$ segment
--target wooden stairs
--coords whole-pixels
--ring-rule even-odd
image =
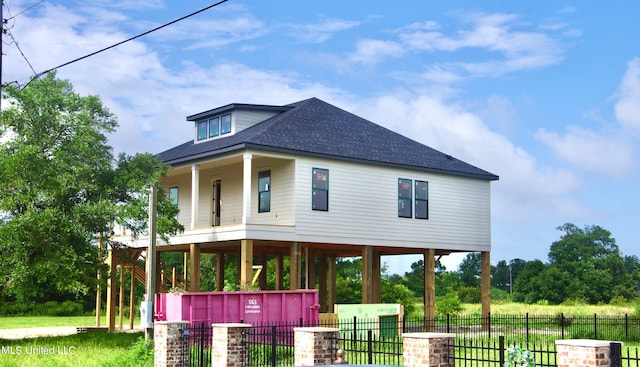
[[[135,278],[137,280],[146,286],[145,258],[143,254],[143,250],[137,249],[119,249],[118,263],[122,266],[130,270]],[[168,293],[170,289],[179,287],[183,289],[187,289],[186,282],[184,278],[181,274],[177,273],[175,267],[172,268],[160,261],[160,267],[158,270],[160,273],[160,281],[157,285],[157,293]]]

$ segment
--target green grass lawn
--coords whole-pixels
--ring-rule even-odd
[[[50,316],[9,316],[7,317],[0,317],[0,329],[12,329],[23,328],[46,327],[69,326],[75,327],[96,326],[96,316],[58,316],[54,317]],[[126,316],[123,322],[124,329],[127,330],[129,327],[129,320]],[[107,325],[106,316],[102,314],[100,325],[105,326]],[[140,325],[139,316],[134,321],[134,327]],[[119,320],[116,316],[116,328],[119,324]]]
[[[145,345],[143,333],[116,333],[91,332],[61,337],[46,337],[18,340],[6,340],[0,339],[0,366],[7,367],[17,366],[26,367],[33,366],[80,367],[103,366],[107,367],[126,366],[140,367],[153,365],[153,349]]]

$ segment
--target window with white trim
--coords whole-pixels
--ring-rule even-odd
[[[312,210],[321,211],[328,211],[329,172],[328,169],[312,168]]]
[[[270,212],[271,192],[271,174],[270,170],[259,172],[258,177],[258,191],[259,195],[258,202],[259,203],[258,212],[261,213]]]
[[[232,117],[231,113],[227,113],[222,115],[202,120],[196,122],[196,137],[197,141],[201,141],[206,140],[224,135],[231,133],[232,129]]]
[[[412,204],[413,200],[412,191],[412,180],[408,179],[398,178],[398,217],[403,218],[412,218]]]

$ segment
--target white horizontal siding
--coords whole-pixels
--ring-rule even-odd
[[[479,246],[490,247],[490,221],[489,182],[460,177],[326,160],[311,160],[302,158],[297,160],[296,233],[302,238],[314,238],[320,242],[368,243],[388,246],[429,247],[438,248],[475,249]],[[398,218],[397,211],[397,178],[429,181],[429,220]],[[329,169],[329,212],[311,211],[311,173],[313,167]]]
[[[176,187],[178,188],[178,206],[179,210],[178,217],[178,222],[186,228],[186,229],[190,227],[191,206],[191,175],[181,175],[179,176],[174,176],[163,179],[162,184],[166,195],[168,192],[169,188]]]
[[[295,164],[293,160],[285,160],[269,158],[259,158],[252,161],[252,176],[251,224],[258,224],[285,225],[292,225],[294,222],[294,204],[293,195],[295,186],[294,181]],[[267,170],[271,170],[271,207],[269,212],[262,213],[258,213],[258,173]]]
[[[242,110],[233,111],[232,118],[234,119],[235,131],[236,133],[254,125],[276,115],[278,113],[271,111],[264,111]]]

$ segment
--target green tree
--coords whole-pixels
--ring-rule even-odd
[[[411,271],[405,272],[404,277],[404,285],[414,293],[418,297],[423,298],[424,294],[425,276],[424,260],[419,260],[410,264]]]
[[[528,263],[517,277],[514,286],[514,300],[532,303],[544,300],[557,304],[570,299],[582,301],[592,304],[602,302],[607,303],[616,296],[632,299],[637,297],[638,273],[635,271],[637,264],[633,259],[623,258],[610,232],[598,226],[587,226],[580,228],[568,222],[557,229],[563,233],[560,239],[552,244],[549,253],[549,264],[544,264],[538,260]]]
[[[473,252],[467,254],[465,258],[463,259],[459,265],[458,271],[463,284],[469,287],[480,287],[481,261],[481,254],[478,252]]]
[[[25,303],[42,301],[55,296],[77,297],[88,294],[96,282],[96,271],[101,265],[96,238],[101,233],[108,242],[113,223],[119,223],[141,234],[146,230],[146,193],[149,185],[158,185],[159,177],[167,168],[147,153],[132,157],[122,154],[115,161],[105,136],[117,127],[116,119],[102,104],[97,96],[79,96],[68,81],[60,80],[52,73],[41,79],[35,80],[26,88],[7,87],[2,91],[11,105],[0,113],[0,180],[4,183],[0,187],[0,295]],[[159,233],[170,233],[182,229],[175,219],[178,209],[169,204],[164,195],[159,195]]]
[[[509,266],[505,260],[500,260],[495,267],[493,265],[491,270],[492,276],[492,286],[498,288],[502,290],[508,291],[510,286],[510,271]]]
[[[547,299],[542,295],[541,290],[546,286],[539,276],[546,268],[547,265],[540,260],[534,260],[526,263],[518,277],[514,282],[514,287],[513,300],[517,302],[534,303],[539,300]]]
[[[549,252],[550,270],[562,277],[554,277],[546,276],[547,280],[564,290],[564,292],[557,292],[565,299],[580,299],[590,303],[609,302],[614,296],[635,297],[635,289],[632,276],[625,272],[624,260],[621,255],[615,240],[607,230],[599,226],[587,226],[580,228],[571,223],[567,223],[557,228],[564,233],[560,239],[552,244]],[[563,287],[561,283],[570,284],[570,287]]]

